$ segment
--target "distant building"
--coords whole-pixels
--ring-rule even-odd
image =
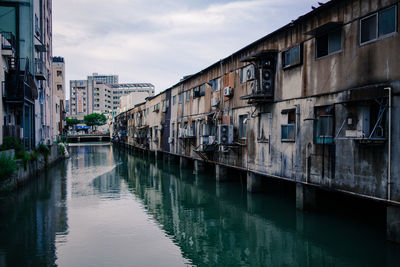
[[[107,114],[111,111],[112,107],[112,87],[110,84],[103,82],[95,82],[94,87],[94,91],[93,96],[94,94],[93,111],[96,113]]]
[[[84,116],[93,113],[93,87],[94,81],[89,82],[88,80],[70,80],[70,109],[69,116],[74,118],[83,119]]]
[[[118,81],[118,75],[99,75],[95,73],[91,76],[88,76],[88,80],[70,80],[70,92],[69,111],[68,116],[81,119],[86,115],[94,112],[96,113],[109,114],[114,115],[120,113],[121,105],[120,97],[129,95],[129,101],[126,97],[124,104],[124,108],[128,108],[132,103],[136,104],[144,101],[146,97],[153,96],[155,88],[151,83],[135,83],[111,84],[106,81]]]
[[[119,80],[118,75],[107,75],[103,74],[93,73],[92,75],[87,77],[87,80],[91,82],[92,81],[100,82],[104,83],[113,84],[117,84]]]
[[[114,112],[122,108],[121,103],[120,97],[130,95],[130,100],[125,100],[126,105],[129,101],[139,103],[144,101],[146,97],[154,95],[155,88],[153,84],[149,83],[125,83],[123,84],[113,84],[112,87],[113,90],[112,95],[112,108]]]
[[[52,124],[53,135],[53,139],[56,140],[59,135],[62,135],[63,131],[63,127],[65,126],[65,103],[64,105],[65,97],[65,65],[64,58],[60,57],[53,57],[52,69],[53,73],[53,104],[51,113],[53,117]]]

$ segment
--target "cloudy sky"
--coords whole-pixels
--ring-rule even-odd
[[[71,79],[85,79],[87,75],[95,72],[105,74],[118,74],[121,82],[152,82],[156,87],[156,94],[176,83],[185,75],[195,73],[286,24],[311,10],[311,6],[318,6],[317,1],[303,0],[148,0],[53,0],[53,56],[64,56],[66,63],[67,88]]]

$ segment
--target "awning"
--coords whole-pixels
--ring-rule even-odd
[[[252,62],[260,58],[264,58],[275,54],[279,52],[278,50],[261,50],[249,56],[245,57],[240,60],[242,62]]]
[[[312,30],[305,33],[306,35],[310,35],[315,36],[330,32],[331,31],[338,28],[342,26],[344,24],[341,22],[329,22]]]

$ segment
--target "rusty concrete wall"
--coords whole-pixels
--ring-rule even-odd
[[[382,199],[387,198],[388,178],[387,174],[388,152],[388,112],[387,107],[382,120],[385,141],[365,143],[358,140],[338,138],[331,144],[316,144],[315,132],[316,122],[315,113],[317,107],[332,106],[334,117],[333,136],[343,137],[342,123],[351,117],[355,124],[360,124],[363,107],[377,101],[387,101],[387,93],[383,87],[400,80],[400,56],[398,52],[400,45],[400,39],[397,32],[381,40],[361,45],[359,39],[360,18],[397,3],[395,0],[343,1],[337,0],[300,18],[291,25],[287,26],[239,51],[229,57],[182,81],[170,88],[172,97],[176,96],[176,104],[171,106],[170,137],[175,130],[174,140],[170,144],[170,152],[199,159],[199,154],[194,151],[200,144],[199,124],[204,122],[206,116],[212,114],[214,125],[230,122],[234,127],[234,145],[222,151],[218,150],[211,156],[211,160],[269,175],[320,185]],[[275,84],[274,102],[260,105],[250,105],[240,97],[251,94],[250,82],[241,82],[241,69],[249,64],[239,60],[261,50],[278,50]],[[318,59],[315,54],[315,37],[307,33],[329,22],[342,22],[342,49],[335,53]],[[392,133],[393,138],[392,153],[392,183],[391,194],[393,200],[400,201],[400,183],[398,175],[400,163],[399,146],[400,126],[393,122]],[[165,123],[162,111],[153,113],[153,106],[165,99],[164,92],[129,111],[135,114],[149,107],[150,112],[146,117],[145,122],[150,128]],[[282,53],[301,42],[303,50],[302,64],[289,68],[282,68]],[[288,141],[282,140],[281,127],[288,122],[286,110],[295,110],[295,139]],[[185,123],[190,124],[196,122],[196,138],[178,138],[179,129],[184,127]],[[239,115],[248,115],[246,138],[238,139]],[[400,114],[399,106],[399,97],[393,97],[392,121],[396,122]],[[217,78],[221,79],[221,90],[213,92],[207,82]],[[193,98],[193,89],[206,83],[206,91],[204,96]],[[233,96],[223,97],[223,89],[226,85],[233,87]],[[150,150],[158,150],[163,146],[150,140]],[[220,104],[216,107],[211,107],[211,98],[219,98]],[[191,93],[190,100],[186,100],[186,91]],[[183,94],[183,102],[179,104],[179,94]],[[346,131],[349,125],[343,123]],[[259,129],[263,129],[262,138]],[[131,123],[128,127],[136,127]]]

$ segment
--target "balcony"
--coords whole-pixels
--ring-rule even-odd
[[[4,85],[3,98],[6,103],[23,103],[25,102],[33,104],[35,99],[37,99],[38,93],[36,85],[33,76],[29,71],[29,59],[16,59],[16,68],[7,73]],[[22,67],[24,63],[24,71],[20,71],[20,64]]]
[[[37,80],[46,80],[47,78],[47,74],[45,62],[39,59],[35,59],[35,76]]]
[[[12,56],[16,51],[16,39],[14,35],[10,32],[1,32],[1,41],[2,55],[7,56]]]

